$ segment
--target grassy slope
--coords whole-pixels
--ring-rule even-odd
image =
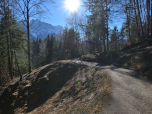
[[[29,74],[23,75],[23,80],[19,82],[19,78],[17,78],[8,83],[1,93],[0,96],[0,110],[2,114],[10,114],[14,113],[19,114],[19,113],[40,114],[44,113],[57,114],[64,114],[64,113],[68,114],[75,113],[73,114],[87,113],[85,114],[101,113],[102,105],[108,98],[110,91],[110,78],[107,73],[102,70],[97,69],[92,67],[85,66],[80,64],[71,63],[64,61],[60,61],[58,62],[54,62],[45,66],[39,68],[34,70]],[[80,81],[80,83],[77,82]]]
[[[146,40],[146,41],[129,46],[125,47],[123,50],[119,51],[112,52],[112,64],[118,66],[128,68],[136,71],[140,73],[144,76],[150,79],[152,79],[152,40]],[[82,60],[91,61],[93,62],[94,61],[107,64],[111,64],[111,52],[107,52],[97,55],[86,55],[82,56]]]

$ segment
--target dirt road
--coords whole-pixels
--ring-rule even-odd
[[[140,75],[135,72],[131,70],[126,69],[113,66],[110,66],[101,64],[94,62],[85,62],[83,61],[80,63],[85,64],[91,66],[99,67],[109,73],[112,79],[112,91],[110,99],[106,106],[104,106],[103,110],[104,114],[152,114],[152,84],[151,82],[147,82],[146,79],[142,78]],[[74,60],[69,60],[77,63],[81,62],[80,61],[76,59]]]

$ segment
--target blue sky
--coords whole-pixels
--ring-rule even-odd
[[[68,9],[65,8],[65,5],[63,0],[59,0],[55,3],[57,4],[52,5],[54,6],[50,5],[51,6],[50,10],[51,16],[49,13],[47,17],[50,17],[48,18],[44,19],[40,19],[44,22],[45,22],[49,23],[53,25],[58,25],[65,26],[65,18],[68,17],[69,14]],[[47,6],[49,6],[48,4]]]
[[[65,6],[65,0],[59,0],[54,4],[47,4],[45,5],[49,8],[47,9],[50,9],[50,13],[48,13],[48,12],[44,14],[47,15],[43,18],[38,18],[43,22],[49,23],[53,25],[57,25],[66,26],[66,24],[65,19],[72,14],[70,12]],[[80,6],[78,9],[79,13],[84,14],[86,10],[85,9],[84,7]],[[80,0],[81,3],[79,4],[83,5],[83,2]]]
[[[47,16],[43,17],[38,18],[43,22],[44,22],[54,25],[60,25],[64,27],[66,26],[66,24],[65,19],[69,16],[70,16],[71,13],[69,11],[65,6],[65,0],[57,0],[56,3],[57,4],[46,4],[46,5],[50,11],[50,13],[46,13],[45,15]],[[110,17],[110,19],[113,21],[110,21],[109,26],[112,30],[114,27],[115,26],[117,26],[119,30],[121,28],[122,24],[124,21],[123,17],[124,18],[125,18],[124,15],[119,13],[114,13],[116,14],[112,14]],[[83,14],[87,14],[89,13],[84,11],[86,11],[85,7],[81,6],[80,5],[79,10],[78,8],[79,13]],[[79,4],[83,5],[83,4],[82,0],[80,0],[81,3]],[[117,5],[116,7],[118,7]]]

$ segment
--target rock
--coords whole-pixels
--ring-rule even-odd
[[[18,92],[15,92],[11,95],[15,96],[18,96]]]

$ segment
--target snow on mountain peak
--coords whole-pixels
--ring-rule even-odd
[[[44,22],[42,22],[38,19],[32,19],[30,22],[30,35],[31,39],[42,38],[40,39],[45,39],[49,33],[50,36],[52,34],[50,33],[55,33],[57,37],[58,35],[59,37],[59,33],[63,30],[63,27],[59,25],[55,26],[52,25]],[[27,28],[21,23],[20,23],[22,27],[23,31],[24,30]]]

